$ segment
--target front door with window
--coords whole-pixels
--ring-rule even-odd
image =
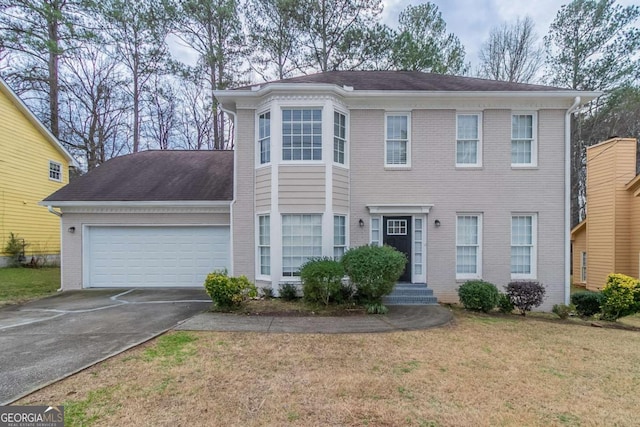
[[[407,282],[411,282],[411,230],[412,216],[395,216],[393,217],[383,217],[383,243],[393,247],[407,256],[407,263],[404,272],[398,281]]]

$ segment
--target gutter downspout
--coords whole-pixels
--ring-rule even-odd
[[[235,112],[225,108],[224,106],[220,105],[221,111],[231,116],[234,124],[233,134],[234,152],[234,158],[233,162],[234,167],[233,178],[233,197],[230,206],[230,258],[229,256],[230,264],[230,276],[235,275],[234,270],[234,219],[234,206],[236,202],[237,192],[237,151],[235,147],[237,142],[237,135],[238,131],[237,127],[238,123],[237,116]]]
[[[570,300],[570,279],[571,253],[570,232],[571,218],[570,214],[571,204],[571,130],[571,115],[581,103],[581,99],[578,95],[574,100],[574,102],[565,114],[565,204],[564,208],[565,218],[565,243],[564,264],[565,268],[564,275],[565,280],[564,293],[564,304],[569,306]]]
[[[52,206],[47,204],[47,208],[49,212],[59,217],[62,217],[62,213],[54,210]],[[62,225],[61,223],[60,232],[60,241],[62,245],[63,234],[62,236]],[[62,273],[62,250],[60,256],[61,277],[63,276]],[[56,292],[60,292],[63,291],[62,285],[62,281],[61,284],[60,288],[58,288]]]
[[[51,205],[47,205],[48,211],[53,214],[59,217],[62,217],[62,213],[55,211]]]

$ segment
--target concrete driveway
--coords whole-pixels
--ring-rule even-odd
[[[120,289],[70,291],[19,306],[0,308],[0,405],[5,405],[30,392],[148,340],[174,327],[181,322],[210,307],[211,301],[202,289]]]

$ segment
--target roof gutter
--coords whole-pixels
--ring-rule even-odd
[[[54,210],[52,206],[51,205],[47,205],[48,211],[53,214],[59,217],[62,217],[62,213]]]
[[[229,219],[231,235],[230,242],[230,272],[231,276],[235,275],[234,268],[234,243],[233,239],[234,233],[234,207],[237,195],[237,181],[238,183],[237,174],[237,157],[235,147],[237,142],[238,124],[237,116],[236,112],[226,108],[220,103],[220,107],[223,112],[231,116],[234,124],[233,135],[234,166],[233,177],[233,196],[229,205],[230,211]]]
[[[581,96],[576,96],[573,103],[565,113],[565,201],[564,211],[565,217],[565,236],[564,259],[564,280],[565,284],[564,291],[564,304],[569,306],[570,300],[570,272],[571,254],[570,250],[571,232],[571,218],[570,214],[571,202],[571,114],[577,109],[581,102]]]

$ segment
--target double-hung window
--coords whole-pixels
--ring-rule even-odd
[[[286,161],[295,160],[312,160],[317,161],[322,160],[322,110],[318,108],[314,109],[309,109],[300,108],[296,109],[282,109],[282,159]]]
[[[537,166],[536,115],[533,113],[512,113],[511,140],[511,164],[515,167],[532,167]]]
[[[536,275],[536,215],[530,214],[524,215],[512,215],[511,222],[511,275],[512,279],[535,279]]]
[[[259,235],[258,247],[259,253],[260,276],[261,275],[269,276],[271,273],[270,269],[271,265],[270,250],[270,215],[261,215],[258,217]]]
[[[270,134],[271,136],[270,127],[270,112],[266,112],[258,116],[259,120],[258,127],[259,131],[258,134],[259,156],[260,160],[260,164],[265,164],[270,162]]]
[[[334,215],[334,259],[339,260],[344,254],[346,250],[346,217],[342,215]]]
[[[51,180],[58,181],[62,181],[62,166],[59,162],[49,161],[49,177]]]
[[[479,214],[458,214],[456,224],[456,279],[472,279],[481,277],[481,244],[482,216]]]
[[[389,113],[386,115],[385,132],[385,166],[392,167],[399,167],[410,166],[410,156],[411,152],[410,139],[410,115],[407,113]]]
[[[334,162],[340,164],[345,164],[346,133],[346,116],[338,112],[334,112]]]
[[[581,283],[585,283],[587,279],[587,253],[583,251],[582,253],[581,251]]]
[[[457,114],[457,130],[456,153],[456,166],[460,167],[481,166],[481,125],[480,114]]]
[[[299,269],[308,259],[322,256],[322,215],[314,214],[296,214],[292,215],[286,214],[282,216],[282,275],[288,277],[299,276]]]

